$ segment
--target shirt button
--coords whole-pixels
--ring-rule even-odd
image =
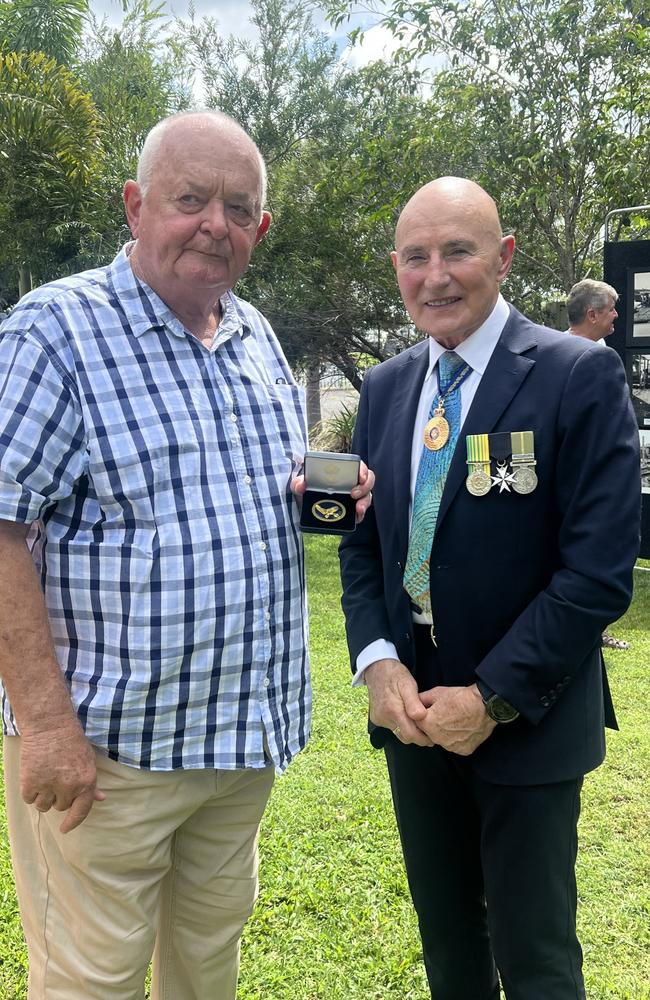
[[[263,687],[268,688],[270,685],[270,680],[267,676],[263,681]]]
[[[237,414],[233,412],[233,413],[230,414],[230,418],[232,422],[237,422],[238,420]]]
[[[260,548],[262,551],[266,551],[267,547],[266,543],[262,541],[260,544]]]
[[[271,617],[271,615],[269,611],[265,612],[265,616],[264,616],[266,621],[270,621]]]
[[[245,475],[244,478],[244,483],[249,484],[253,481],[249,475]]]

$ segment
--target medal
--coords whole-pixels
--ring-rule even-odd
[[[511,432],[512,461],[513,477],[512,486],[514,491],[521,495],[526,495],[532,493],[538,485],[538,478],[534,470],[536,463],[534,449],[534,431],[523,431],[521,432]]]
[[[326,498],[313,503],[312,508],[312,514],[315,519],[321,522],[331,523],[342,520],[346,514],[346,508],[342,503],[334,499]]]
[[[466,481],[466,489],[474,496],[485,496],[490,490],[492,485],[488,438],[487,433],[477,435],[468,435],[466,439],[468,474]]]
[[[515,464],[513,475],[512,488],[519,494],[524,495],[532,493],[538,485],[538,478],[533,468],[527,465],[519,464]]]
[[[432,416],[425,425],[423,439],[425,447],[431,451],[438,451],[442,449],[449,439],[450,429],[448,421],[444,418],[444,402],[446,397],[460,385],[472,370],[465,362],[462,369],[450,386],[445,391],[444,395],[440,395]]]
[[[481,469],[475,468],[468,476],[466,480],[466,489],[474,496],[484,496],[489,492],[493,484],[490,476]]]
[[[440,450],[447,442],[450,430],[449,425],[444,416],[444,409],[440,404],[436,409],[433,416],[427,423],[424,429],[424,444],[429,450],[436,451]]]

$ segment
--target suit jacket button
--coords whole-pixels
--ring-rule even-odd
[[[549,697],[543,695],[540,699],[540,704],[541,702],[542,706],[546,708],[550,706],[550,701]]]
[[[569,677],[571,676],[565,676],[562,681],[562,684],[565,686],[570,683],[571,678]]]

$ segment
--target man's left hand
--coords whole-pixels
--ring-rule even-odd
[[[454,753],[465,756],[471,755],[491,734],[497,724],[487,714],[480,694],[475,684],[468,687],[435,687],[420,694],[421,701],[428,709],[426,718],[418,723],[421,729],[426,732],[434,743]]]
[[[351,491],[351,496],[357,500],[355,508],[357,523],[361,523],[372,502],[372,491],[375,481],[375,476],[373,471],[368,469],[367,465],[362,460],[360,464],[359,479],[358,483]],[[299,497],[304,494],[306,487],[305,478],[302,474],[294,478],[291,482],[291,489],[295,496]]]

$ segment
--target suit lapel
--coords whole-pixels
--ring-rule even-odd
[[[429,361],[428,339],[401,354],[403,361],[398,370],[395,385],[395,407],[389,407],[389,419],[394,421],[395,434],[394,439],[394,459],[391,464],[394,478],[393,486],[397,521],[398,553],[406,554],[408,543],[410,496],[411,457],[414,427],[421,392]]]
[[[466,436],[473,434],[492,432],[504,412],[521,387],[535,363],[534,359],[522,356],[523,352],[537,345],[537,337],[533,328],[524,317],[511,307],[511,313],[480,382],[460,434],[446,481],[436,525],[437,531],[458,490],[467,475],[466,452]]]

